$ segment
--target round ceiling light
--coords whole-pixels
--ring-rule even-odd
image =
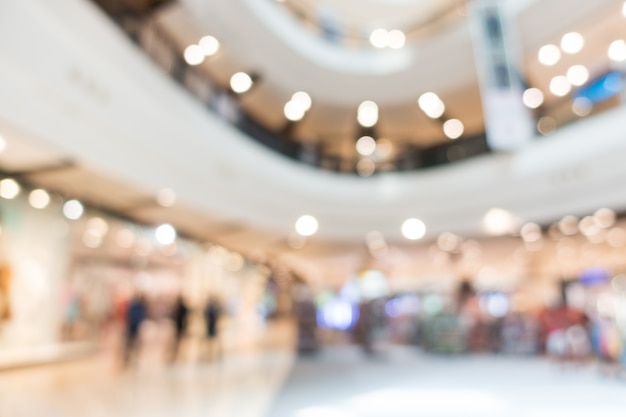
[[[204,56],[208,57],[216,54],[220,47],[220,43],[215,37],[211,36],[205,36],[199,40],[198,46],[202,49]]]
[[[564,35],[561,40],[561,48],[565,53],[570,54],[575,54],[579,52],[584,46],[585,41],[583,37],[580,33],[576,32],[571,32]]]
[[[363,156],[367,156],[371,155],[375,152],[377,147],[376,142],[372,137],[368,136],[363,136],[357,140],[356,145],[356,149],[359,154]]]
[[[236,93],[241,94],[249,91],[253,84],[252,78],[247,74],[243,72],[237,72],[231,77],[230,82],[231,89]]]
[[[300,235],[305,237],[309,237],[314,235],[317,231],[319,226],[318,222],[316,218],[310,215],[303,215],[296,221],[295,228],[296,232]]]
[[[537,88],[530,88],[525,90],[523,94],[523,101],[524,105],[531,109],[535,109],[539,107],[543,104],[544,100],[544,96],[542,91]]]
[[[561,52],[557,46],[552,44],[548,44],[540,48],[538,54],[538,59],[541,64],[548,66],[552,66],[556,64],[560,60],[561,56]]]
[[[372,101],[368,100],[363,102],[359,105],[358,110],[357,119],[360,125],[364,127],[373,127],[378,121],[378,107],[376,103]]]
[[[32,207],[39,209],[43,209],[49,205],[50,201],[50,196],[48,192],[42,189],[34,189],[29,195],[29,202]]]
[[[426,227],[423,221],[419,219],[415,218],[409,218],[403,222],[401,230],[404,237],[409,240],[418,240],[424,237],[426,233]]]
[[[450,139],[456,139],[463,135],[464,131],[464,125],[460,120],[456,119],[449,119],[444,123],[443,128],[445,135]]]
[[[198,45],[194,44],[187,47],[184,52],[184,58],[188,65],[195,66],[201,64],[205,58],[205,54],[203,49]]]

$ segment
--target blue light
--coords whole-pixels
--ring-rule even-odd
[[[588,100],[593,104],[599,103],[615,96],[623,90],[624,86],[624,75],[620,72],[616,71],[612,71],[593,81],[581,88],[574,94],[573,99],[583,98]]]
[[[318,308],[317,317],[318,324],[320,327],[339,330],[348,330],[355,324],[358,319],[358,311],[353,304],[340,298],[337,298],[329,302]]]

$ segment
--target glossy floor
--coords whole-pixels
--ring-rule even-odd
[[[166,363],[146,359],[129,368],[120,368],[111,358],[101,357],[0,373],[0,417],[101,417],[105,416],[138,417],[182,416],[239,417],[362,417],[446,416],[603,417],[622,417],[626,415],[626,382],[604,373],[595,365],[563,366],[540,359],[488,356],[443,357],[422,354],[411,348],[396,348],[378,356],[367,357],[356,348],[337,348],[325,350],[319,354],[295,360],[290,350],[279,347],[267,347],[225,355],[213,361]]]

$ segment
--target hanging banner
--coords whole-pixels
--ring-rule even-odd
[[[477,71],[480,85],[488,146],[494,151],[515,151],[530,142],[535,133],[535,125],[532,113],[523,105],[522,96],[525,88],[517,64],[518,48],[510,25],[503,17],[499,0],[475,0],[468,3],[468,8],[476,61]]]

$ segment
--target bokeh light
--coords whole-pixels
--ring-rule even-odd
[[[7,199],[12,199],[19,195],[21,188],[18,182],[11,178],[6,178],[0,181],[0,197]]]
[[[297,219],[295,224],[295,228],[296,232],[302,236],[307,237],[313,236],[318,230],[319,224],[316,218],[310,215],[304,215]]]
[[[403,222],[401,230],[404,237],[409,240],[418,240],[424,237],[426,233],[426,227],[425,223],[421,220],[416,218],[409,218]]]
[[[575,54],[579,52],[584,46],[585,41],[583,37],[580,33],[576,32],[569,32],[562,37],[561,42],[561,48],[565,53],[570,54]]]
[[[530,88],[525,90],[522,97],[524,105],[531,109],[535,109],[539,107],[543,104],[544,100],[544,94],[540,89],[536,88]]]
[[[541,64],[548,66],[552,66],[556,64],[561,59],[561,54],[560,50],[557,46],[552,44],[548,44],[540,48],[538,54],[538,59]]]
[[[456,119],[450,119],[445,122],[443,126],[444,134],[450,139],[456,139],[463,135],[464,131],[464,125],[460,120]]]
[[[207,57],[214,55],[219,51],[220,45],[219,41],[214,37],[209,35],[204,37],[200,39],[198,45],[201,49],[204,55]]]
[[[31,191],[29,195],[29,202],[32,207],[39,209],[43,209],[49,205],[50,201],[50,196],[48,192],[42,189],[36,189]]]
[[[177,233],[174,227],[170,224],[162,224],[156,228],[155,233],[155,237],[157,242],[162,245],[168,245],[173,243],[176,239]]]
[[[253,84],[252,78],[247,74],[243,72],[237,72],[231,77],[230,82],[231,89],[236,93],[241,94],[249,91]]]
[[[198,45],[194,44],[187,47],[184,52],[184,58],[188,65],[195,66],[201,64],[205,58],[205,54],[203,49]]]
[[[84,208],[81,202],[77,200],[73,199],[65,202],[63,206],[63,213],[65,217],[71,220],[77,220],[82,216],[84,212]]]

